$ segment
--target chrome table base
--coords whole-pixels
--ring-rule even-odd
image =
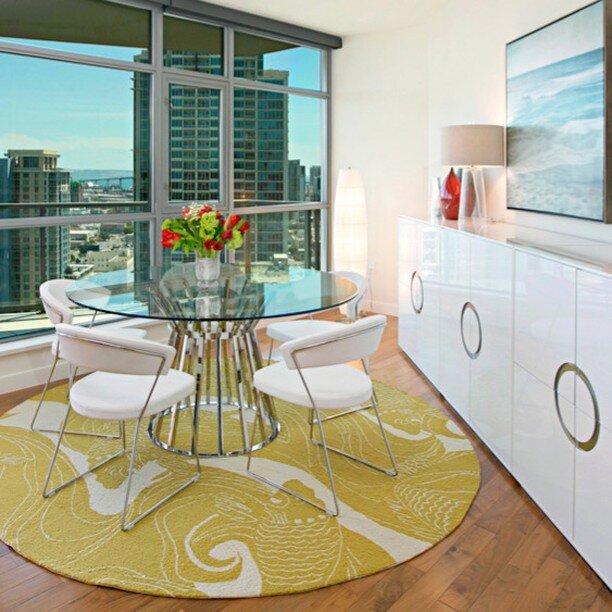
[[[182,455],[193,456],[197,453],[202,458],[237,456],[262,448],[278,436],[280,428],[271,399],[259,393],[252,385],[253,375],[263,364],[254,329],[256,321],[208,322],[196,322],[174,323],[171,341],[178,351],[174,367],[192,373],[196,379],[195,395],[190,404],[182,403],[165,410],[151,419],[148,429],[149,438],[160,448]],[[181,421],[185,418],[191,418],[191,406],[198,408],[193,413],[195,426],[200,429],[198,449],[193,448],[190,436],[181,436]],[[246,431],[255,418],[259,421],[258,436],[251,442]],[[203,425],[214,427],[214,442],[202,430]],[[211,411],[214,416],[214,426],[210,418],[204,422],[203,416],[210,416]],[[191,431],[190,424],[184,430]]]

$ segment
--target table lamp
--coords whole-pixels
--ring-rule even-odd
[[[468,196],[470,177],[474,188],[475,200],[473,210],[474,215],[483,218],[487,217],[485,186],[482,168],[489,167],[501,167],[505,166],[504,141],[505,130],[503,126],[469,124],[447,126],[442,128],[441,141],[441,159],[442,165],[463,168],[459,213],[460,220],[469,217],[472,213]]]

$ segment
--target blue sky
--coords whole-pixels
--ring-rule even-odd
[[[69,169],[132,169],[133,126],[133,86],[132,73],[6,54],[0,54],[0,155],[10,148],[44,148],[56,150],[61,154],[60,164]],[[315,99],[290,95],[289,110],[289,159],[299,159],[308,167],[321,164],[320,123],[322,119],[321,101]],[[318,80],[319,54],[308,50],[294,49],[268,56],[266,67],[288,71],[303,78],[290,78],[290,84],[296,86],[314,86]],[[131,59],[137,50],[130,50],[91,46],[44,43],[45,47],[101,55],[118,59]]]

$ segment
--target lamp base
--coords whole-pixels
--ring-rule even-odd
[[[481,168],[470,167],[463,169],[459,210],[459,223],[464,223],[470,218],[486,219],[486,198],[483,172]]]

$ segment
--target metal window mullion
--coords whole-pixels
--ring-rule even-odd
[[[154,219],[154,215],[151,211],[146,213],[129,213],[86,215],[63,216],[47,217],[33,217],[9,219],[0,221],[0,230],[21,229],[33,229],[43,227],[52,227],[76,225],[91,224],[102,224],[113,223],[147,221]]]
[[[166,194],[164,187],[165,181],[164,170],[165,166],[164,161],[168,155],[168,143],[164,143],[163,125],[164,101],[163,56],[163,19],[164,13],[162,7],[158,7],[152,11],[152,37],[151,44],[152,64],[155,70],[152,80],[150,105],[151,119],[151,145],[150,154],[151,158],[150,167],[151,171],[150,182],[151,205],[155,217],[151,229],[151,263],[156,266],[161,265],[163,256],[161,244],[154,237],[161,235],[161,226]]]
[[[206,83],[207,86],[220,88],[228,84],[245,89],[265,91],[276,93],[292,94],[321,99],[326,99],[330,96],[328,92],[272,84],[248,79],[203,73],[175,68],[164,67],[164,74],[175,79],[183,81],[190,79],[195,83]]]
[[[245,216],[262,214],[309,211],[316,210],[327,211],[328,209],[327,205],[316,203],[307,203],[295,206],[293,205],[282,206],[284,205],[276,205],[256,207],[250,207],[236,208],[230,211]],[[177,217],[177,210],[173,211],[165,211],[162,215],[162,219]]]
[[[326,51],[325,85],[325,89],[328,95],[328,99],[325,105],[326,111],[325,133],[326,141],[326,156],[325,163],[322,167],[321,186],[321,200],[328,204],[327,211],[325,215],[325,227],[321,227],[321,236],[325,236],[325,247],[322,247],[321,258],[321,263],[325,262],[325,270],[333,270],[332,257],[333,248],[332,237],[333,208],[331,200],[332,146],[332,56],[331,51]]]
[[[198,72],[193,70],[176,68],[164,66],[164,72],[165,74],[181,80],[187,78],[199,79],[200,78],[208,81],[209,82],[215,82],[216,87],[224,86],[228,81],[227,77],[223,75],[219,75],[208,73]]]
[[[159,8],[159,3],[154,0],[105,0],[108,2],[121,5],[129,6],[146,10],[151,11],[152,9]]]
[[[225,160],[227,172],[226,171],[227,181],[226,189],[227,201],[227,208],[230,212],[234,211],[235,194],[234,177],[234,80],[234,30],[226,27],[224,40],[225,46],[224,50],[226,63],[225,65],[226,69],[225,73],[227,77],[229,85],[225,111],[226,111],[226,120],[227,132],[223,134],[226,145],[225,149],[227,154]],[[230,252],[230,258],[233,262],[234,253]]]
[[[258,81],[235,77],[233,83],[235,87],[254,90],[259,90],[280,93],[291,94],[322,99],[326,99],[330,96],[328,92],[279,85]]]
[[[123,71],[152,73],[155,70],[151,64],[130,62],[97,56],[58,51],[41,47],[0,42],[0,52],[23,56],[34,57],[40,59],[54,60],[81,65],[85,65],[103,68],[118,69]]]
[[[276,205],[249,207],[244,207],[234,208],[234,212],[244,215],[264,214],[284,212],[295,212],[315,210],[322,210],[327,209],[327,205],[319,203],[303,203],[305,204],[293,205],[292,204],[286,205]]]

